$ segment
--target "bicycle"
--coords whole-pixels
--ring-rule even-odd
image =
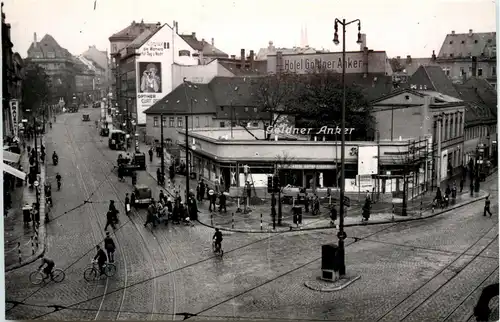
[[[30,281],[33,285],[39,285],[45,281],[46,279],[50,277],[51,280],[57,283],[61,282],[65,279],[65,275],[64,271],[58,268],[54,268],[49,276],[46,276],[45,275],[40,269],[35,271],[31,273],[29,277]]]
[[[215,240],[213,240],[212,245],[212,249],[215,254],[221,257],[222,257],[224,252],[223,251],[221,247],[221,243],[217,244]]]
[[[99,279],[101,275],[100,269],[97,262],[93,260],[92,259],[91,266],[87,268],[84,272],[84,279],[88,282]],[[106,275],[106,277],[112,277],[116,272],[116,267],[114,264],[106,262],[104,265],[104,275]]]

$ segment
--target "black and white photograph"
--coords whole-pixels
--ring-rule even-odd
[[[4,262],[2,266],[0,319],[9,320],[245,321],[448,322],[499,321],[499,250],[497,16],[499,4],[491,0],[419,1],[401,0],[193,1],[148,0],[146,7],[136,0],[3,0],[2,5],[2,67],[3,207]]]

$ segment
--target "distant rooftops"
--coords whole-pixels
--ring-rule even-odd
[[[452,30],[451,34],[447,34],[439,52],[438,59],[446,59],[469,58],[472,56],[489,58],[490,57],[496,57],[496,32],[488,32],[474,33],[471,28],[468,33],[456,33]]]

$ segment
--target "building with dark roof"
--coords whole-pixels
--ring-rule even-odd
[[[24,75],[24,63],[20,55],[12,51],[13,45],[11,37],[11,25],[6,22],[6,16],[3,10],[3,2],[1,15],[2,21],[2,117],[2,132],[4,139],[8,136],[14,138],[17,134],[16,130],[17,124],[22,120],[22,82]],[[16,112],[11,114],[11,100],[16,100],[18,108]],[[16,114],[16,120],[13,121],[12,115]],[[15,109],[15,103],[12,108]]]
[[[68,50],[60,46],[57,42],[51,35],[47,34],[39,41],[35,32],[33,40],[29,48],[27,60],[37,64],[44,68],[51,81],[51,87],[53,91],[52,100],[51,104],[57,104],[62,97],[66,104],[73,103],[73,96],[76,91],[76,78],[77,70],[75,66],[75,59]]]
[[[467,156],[467,160],[476,158],[476,150],[480,144],[484,144],[486,157],[492,156],[496,154],[497,140],[497,103],[496,90],[484,79],[472,77],[462,84],[455,84],[455,88],[462,100],[466,102],[465,115],[464,151]]]
[[[188,115],[188,128],[212,128],[239,127],[243,124],[247,128],[264,128],[264,123],[269,122],[270,114],[263,112],[262,107],[260,107],[254,94],[257,83],[248,77],[215,77],[207,84],[183,83],[158,101],[145,111],[146,116],[146,135],[151,139],[160,139],[160,114],[164,116],[164,137],[175,141],[177,137],[177,129],[185,127],[185,116]]]
[[[458,98],[459,96],[453,85],[453,83],[450,78],[446,75],[444,70],[439,66],[420,66],[414,74],[410,77],[408,83],[405,85],[409,88],[415,90],[425,90],[438,92],[453,97]]]
[[[490,32],[474,33],[471,28],[468,33],[456,33],[452,30],[451,34],[447,34],[437,57],[437,62],[445,71],[446,75],[450,77],[455,82],[461,82],[465,79],[474,76],[482,79],[486,79],[489,83],[496,87],[496,32]],[[474,66],[473,56],[476,61]]]

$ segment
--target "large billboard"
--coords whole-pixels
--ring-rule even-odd
[[[143,112],[150,107],[164,96],[162,86],[162,63],[158,61],[153,62],[138,62],[137,65],[138,76],[137,78],[138,82],[137,87],[137,124],[146,124],[146,116]]]

